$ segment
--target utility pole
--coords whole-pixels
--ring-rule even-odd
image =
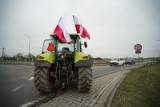
[[[7,49],[3,47],[2,50],[2,61],[4,58],[4,54],[5,56],[4,51],[5,49]]]
[[[31,39],[28,35],[24,34],[25,36],[29,38],[29,57],[28,55],[29,58],[29,62],[30,60],[30,49]]]

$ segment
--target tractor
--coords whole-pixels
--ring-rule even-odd
[[[38,55],[37,59],[34,63],[35,67],[34,74],[34,83],[36,88],[39,92],[43,92],[48,93],[52,91],[56,84],[58,84],[58,87],[63,90],[66,90],[67,86],[69,85],[71,81],[76,81],[77,85],[77,88],[79,92],[89,92],[92,86],[92,64],[93,64],[91,56],[82,52],[82,46],[87,47],[87,42],[84,42],[80,41],[80,37],[81,38],[79,34],[69,34],[71,38],[71,42],[67,44],[66,43],[62,43],[56,35],[52,34],[51,35],[51,39],[48,39],[44,40],[42,51],[42,54]]]

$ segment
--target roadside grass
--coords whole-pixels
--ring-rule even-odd
[[[119,87],[116,92],[112,102],[112,106],[110,107],[160,107],[160,64],[155,64],[157,65],[153,65],[146,67],[132,70],[132,72],[128,73],[128,74]]]

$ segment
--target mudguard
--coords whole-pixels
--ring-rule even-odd
[[[74,59],[75,67],[84,66],[91,66],[93,63],[91,56],[87,54],[83,53],[79,51],[75,51],[75,52],[74,56],[75,54]]]
[[[55,56],[55,51],[51,52],[49,50],[49,52],[42,54],[38,55],[37,59],[34,63],[34,65],[37,67],[41,67],[39,66],[43,67],[41,66],[46,67],[51,67],[52,64],[55,64],[56,60],[55,61],[56,57],[55,59],[56,54]]]

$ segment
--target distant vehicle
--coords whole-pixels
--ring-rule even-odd
[[[131,64],[129,65],[135,64],[135,62],[132,58],[128,58],[125,60],[125,64]]]
[[[125,60],[123,59],[112,59],[110,62],[110,66],[114,66],[123,65],[125,64]]]

